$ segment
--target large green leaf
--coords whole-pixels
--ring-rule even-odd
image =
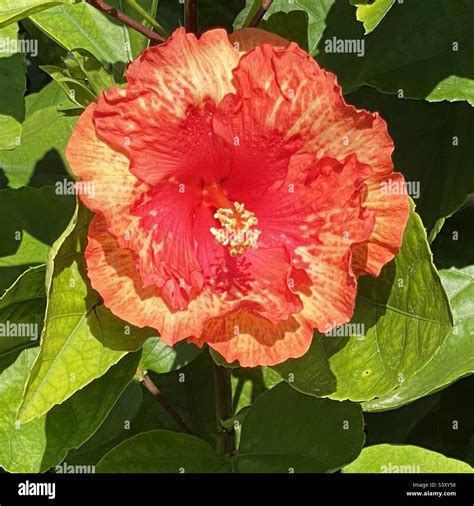
[[[48,301],[44,328],[41,343],[41,349],[31,373],[19,415],[22,422],[27,422],[48,412],[54,405],[62,403],[76,392],[103,374],[129,351],[137,350],[150,335],[149,329],[136,329],[115,317],[110,311],[103,306],[97,293],[93,291],[88,283],[83,253],[87,237],[89,213],[81,206],[65,232],[53,247],[48,261],[47,282]]]
[[[362,24],[355,19],[353,6],[346,0],[337,0],[326,18],[326,29],[318,48],[320,52],[317,58],[322,67],[335,73],[346,92],[352,91],[365,84],[375,87],[381,91],[394,94],[403,93],[404,98],[425,98],[431,101],[447,100],[451,101],[466,100],[474,105],[474,43],[471,20],[474,14],[474,4],[469,0],[458,0],[454,1],[436,0],[425,2],[414,0],[406,0],[402,3],[395,2],[383,21],[383,27],[365,36]],[[345,50],[346,41],[364,44],[363,57],[359,57],[357,52]],[[334,42],[341,45],[342,52],[334,52]]]
[[[244,419],[239,449],[234,457],[219,457],[213,448],[203,441],[192,436],[159,430],[145,432],[122,442],[105,455],[97,467],[98,472],[217,472],[221,471],[248,472],[331,472],[354,460],[361,450],[364,440],[362,412],[360,406],[347,402],[339,402],[303,395],[283,383],[258,397]]]
[[[9,287],[17,277],[31,265],[46,263],[49,248],[65,229],[74,211],[75,200],[72,196],[56,194],[54,187],[33,188],[24,187],[17,189],[0,189],[0,216],[9,216],[9,220],[2,220],[0,224],[0,235],[2,239],[0,246],[0,289]],[[51,220],[51,214],[56,214],[55,220]]]
[[[437,235],[432,245],[434,260],[438,268],[449,268],[453,267],[462,268],[470,265],[474,265],[474,230],[472,226],[474,219],[474,194],[471,194],[468,198],[465,205],[451,217],[445,221],[441,230]]]
[[[392,410],[383,412],[371,413],[367,416],[392,416],[402,410],[408,409],[426,399],[436,397],[440,399],[438,404],[414,429],[406,439],[405,444],[414,444],[443,454],[449,457],[454,458],[473,464],[469,457],[469,444],[474,432],[474,412],[470,400],[474,398],[474,375],[460,380],[435,394],[420,399],[394,411]],[[386,439],[378,442],[387,443]]]
[[[474,172],[472,165],[474,152],[471,140],[474,136],[474,108],[464,103],[447,103],[431,104],[417,100],[404,100],[388,95],[379,93],[375,90],[366,87],[347,96],[347,100],[357,106],[379,112],[387,122],[390,134],[395,143],[394,162],[397,170],[401,171],[410,183],[408,189],[418,191],[417,210],[429,232],[438,220],[451,215],[463,204],[468,194],[474,191]]]
[[[21,124],[24,118],[25,110],[24,95],[26,88],[26,80],[25,73],[26,69],[25,56],[20,51],[19,43],[18,24],[12,24],[0,30],[0,89],[2,90],[0,96],[0,150],[10,150],[15,148],[19,144],[22,130]]]
[[[182,368],[192,361],[201,353],[202,349],[184,341],[178,343],[174,346],[165,345],[158,337],[154,337],[147,340],[144,345],[140,364],[140,368],[144,371],[150,370],[156,373],[167,373]]]
[[[143,405],[144,397],[140,383],[133,380],[122,394],[98,430],[93,436],[76,450],[70,451],[67,456],[67,463],[71,465],[87,466],[96,465],[106,453],[123,441],[138,433],[135,428],[138,417],[142,418],[141,410]],[[152,426],[149,430],[163,427]],[[152,401],[157,404],[159,403],[153,397]],[[102,377],[107,378],[107,374]]]
[[[231,468],[228,459],[218,456],[213,448],[206,442],[196,437],[185,434],[159,430],[142,433],[123,442],[109,452],[99,463],[96,470],[100,473],[111,473],[115,472],[128,473],[202,473],[229,472]]]
[[[0,338],[0,357],[6,354],[21,349],[30,345],[38,340],[41,330],[44,317],[46,302],[46,297],[44,284],[45,276],[45,266],[38,266],[30,269],[23,273],[7,291],[3,295],[0,299],[0,325],[6,325],[13,324],[16,328],[15,335],[2,335]]]
[[[297,392],[284,382],[258,397],[246,416],[242,428],[240,443],[235,465],[238,472],[331,472],[354,460],[359,453],[364,443],[363,420],[361,408],[357,404],[320,399]]]
[[[11,187],[16,188],[33,183],[37,186],[51,185],[65,177],[64,167],[66,163],[64,152],[75,122],[76,118],[66,116],[58,110],[59,105],[67,102],[67,97],[56,83],[51,83],[39,92],[26,97],[26,117],[24,122],[20,145],[14,151],[0,151],[0,167],[5,173]],[[45,163],[44,169],[34,174],[38,162],[44,158]]]
[[[438,410],[441,393],[431,395],[421,398],[414,402],[405,406],[389,411],[364,413],[367,438],[366,446],[385,443],[396,444],[409,444],[412,439],[410,435],[412,431],[416,431],[419,425],[427,418],[435,425],[437,423],[433,414]]]
[[[158,429],[163,430],[177,431],[181,430],[156,398],[151,395],[140,383],[134,382],[118,402],[101,428],[88,443],[68,456],[68,462],[75,463],[80,465],[95,464],[109,451],[122,442],[140,433]],[[160,390],[162,395],[168,400],[196,436],[204,439],[211,444],[215,444],[215,434],[216,430],[214,388],[210,361],[206,353],[202,353],[197,359],[187,366],[180,370],[166,374],[149,375]]]
[[[26,17],[59,4],[72,3],[72,0],[2,0],[0,7],[0,28],[16,21],[18,21]]]
[[[34,15],[30,19],[47,35],[67,50],[85,49],[96,57],[99,61],[112,65],[117,76],[122,75],[126,64],[139,55],[148,44],[148,39],[141,34],[117,21],[113,18],[104,14],[84,1],[75,5],[61,5]],[[109,0],[108,3],[113,6],[142,22],[132,9],[128,7],[123,0]],[[153,16],[150,8],[153,4],[152,0],[146,0],[142,6]]]
[[[382,444],[369,447],[363,449],[361,454],[357,460],[342,469],[342,473],[473,473],[474,471],[472,467],[465,463],[457,460],[448,458],[441,454],[426,449],[408,445],[402,445],[398,446]]]
[[[12,365],[5,369],[0,377],[0,400],[2,407],[0,414],[0,466],[10,472],[21,472],[26,473],[43,472],[60,463],[70,449],[79,447],[95,432],[112,408],[119,396],[133,377],[138,361],[138,356],[130,355],[112,368],[107,374],[73,396],[63,404],[54,408],[48,414],[29,423],[21,424],[15,419],[22,400],[23,391],[31,368],[38,353],[38,348],[23,350]]]
[[[263,19],[259,24],[259,28],[276,34],[286,39],[297,43],[302,48],[308,51],[309,50],[308,37],[308,17],[306,13],[300,10],[296,10],[288,13],[282,12],[277,12],[269,17],[267,20]]]
[[[374,400],[365,404],[365,409],[372,411],[391,409],[398,407],[443,388],[464,376],[474,372],[474,349],[472,340],[474,335],[474,265],[460,270],[454,269],[440,271],[441,279],[450,299],[455,325],[432,360],[421,370],[401,384],[397,389],[380,398]]]
[[[169,399],[174,408],[194,434],[212,444],[215,442],[216,428],[215,402],[212,364],[212,360],[208,353],[204,352],[183,369],[165,374],[150,374],[151,377],[165,397]],[[170,427],[175,427],[174,422]]]
[[[357,6],[356,16],[357,20],[362,22],[365,30],[366,34],[374,30],[379,24],[394,4],[395,0],[374,0],[370,2],[357,0],[351,0],[351,3]]]
[[[320,396],[326,396],[341,400],[365,401],[388,394],[421,369],[430,361],[444,340],[453,323],[447,297],[432,261],[422,222],[416,213],[412,213],[405,231],[403,245],[395,260],[385,266],[379,278],[366,277],[360,278],[355,311],[351,323],[356,325],[342,326],[331,336],[316,333],[310,351],[299,359],[290,360],[276,367],[277,371],[298,390]]]
[[[131,50],[132,59],[136,58],[145,48],[149,46],[150,40],[139,32],[131,28],[126,28]],[[152,28],[147,21],[140,16],[125,0],[112,0],[109,4],[113,5],[124,12],[131,17],[135,19],[142,24],[151,28]],[[137,3],[154,19],[156,19],[156,12],[157,6],[160,2],[157,0],[141,0]]]
[[[312,55],[315,51],[325,28],[325,20],[327,15],[335,0],[320,0],[316,2],[313,0],[294,0],[292,3],[287,0],[274,0],[272,4],[264,16],[262,26],[259,25],[260,28],[267,28],[272,29],[272,25],[265,26],[265,22],[275,13],[290,13],[296,11],[301,11],[307,14],[307,30],[308,50]],[[234,31],[247,26],[261,5],[261,0],[246,0],[246,6],[237,17],[234,23]]]

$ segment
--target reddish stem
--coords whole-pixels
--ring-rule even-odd
[[[273,2],[273,0],[263,0],[261,6],[252,19],[249,24],[249,27],[254,27],[258,26],[258,25]]]
[[[165,41],[164,37],[163,37],[152,30],[144,26],[132,18],[121,11],[111,6],[102,0],[87,0],[89,4],[108,15],[116,19],[122,23],[141,33],[145,36],[154,41],[159,42],[163,42]]]

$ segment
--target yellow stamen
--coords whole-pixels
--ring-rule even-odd
[[[210,230],[218,243],[224,246],[229,246],[229,252],[231,256],[240,256],[244,254],[248,248],[256,249],[258,246],[258,239],[261,234],[260,230],[251,228],[258,224],[258,220],[253,212],[246,210],[244,204],[237,202],[233,202],[234,209],[224,208],[219,208],[213,217],[219,220],[223,228],[217,229],[213,227]]]

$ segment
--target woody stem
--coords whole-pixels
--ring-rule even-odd
[[[229,419],[233,416],[232,395],[232,390],[230,373],[230,369],[217,365],[212,359],[215,395],[215,401],[217,425],[217,450],[220,455],[233,455],[235,451],[235,432],[233,428],[228,429],[223,426],[222,422]]]
[[[115,19],[141,33],[153,41],[158,42],[164,42],[165,38],[161,35],[150,29],[141,24],[132,18],[121,11],[113,7],[102,0],[86,0],[89,4],[108,15],[115,18]]]
[[[140,6],[136,0],[125,0],[127,5],[128,5],[151,26],[154,30],[156,32],[165,38],[168,35],[164,28],[143,8]],[[151,9],[155,9],[153,5]],[[154,12],[154,10],[151,11]]]
[[[198,0],[185,0],[185,4],[184,23],[186,31],[192,33],[197,34],[198,30]]]
[[[178,413],[147,374],[144,374],[140,369],[137,372],[143,383],[143,385],[149,392],[161,405],[170,417],[183,432],[190,434],[192,434],[191,430]]]
[[[261,6],[255,14],[249,23],[248,27],[257,27],[260,22],[265,14],[272,4],[274,0],[263,0]]]

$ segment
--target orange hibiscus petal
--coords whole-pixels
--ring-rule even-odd
[[[405,228],[410,212],[410,205],[404,187],[404,177],[398,173],[392,173],[387,175],[375,175],[366,180],[367,194],[363,205],[374,212],[375,218],[374,228],[369,239],[365,244],[355,245],[353,249],[353,269],[358,274],[370,274],[378,277],[383,266],[389,262],[398,252],[402,243]],[[395,192],[390,193],[390,188],[396,188]]]
[[[256,28],[243,28],[229,35],[229,39],[237,51],[243,52],[247,52],[260,45],[267,44],[277,47],[282,47],[286,48],[290,45],[290,41],[270,32]]]
[[[94,190],[93,194],[80,194],[82,200],[87,207],[105,216],[109,232],[115,236],[120,247],[132,250],[144,285],[155,284],[163,289],[163,296],[170,306],[177,309],[186,307],[193,286],[197,287],[202,284],[200,269],[195,256],[191,219],[196,195],[190,189],[181,193],[178,184],[170,185],[163,189],[152,188],[139,180],[129,171],[130,162],[125,155],[112,149],[108,144],[99,138],[94,128],[93,117],[97,105],[91,104],[79,119],[67,149],[67,158],[75,175],[79,176],[82,183],[91,183]]]
[[[192,301],[184,311],[171,311],[162,298],[161,290],[154,286],[143,287],[141,278],[131,251],[120,248],[115,238],[109,233],[105,219],[101,214],[97,214],[91,222],[88,233],[88,242],[85,254],[88,270],[88,276],[94,289],[98,291],[102,297],[106,306],[116,315],[138,327],[149,327],[157,329],[166,343],[171,345],[187,337],[200,336],[204,323],[210,314],[219,313],[219,308],[211,308],[213,300],[202,298]]]
[[[285,49],[267,45],[259,46],[245,54],[234,72],[236,95],[224,99],[229,109],[239,106],[247,108],[249,117],[257,118],[261,129],[274,132],[277,137],[281,135],[288,141],[301,139],[304,144],[300,152],[314,153],[317,158],[329,157],[341,161],[349,155],[355,155],[358,161],[371,167],[375,177],[390,176],[398,180],[403,176],[393,172],[392,154],[393,144],[388,134],[386,124],[379,115],[360,110],[346,104],[343,98],[335,76],[320,69],[316,62],[295,44],[291,44]],[[376,225],[365,249],[365,260],[362,246],[357,253],[357,272],[378,273],[383,265],[392,259],[399,246],[408,216],[408,198],[401,196],[393,206],[382,203],[376,184],[371,184],[378,179],[371,179],[367,185],[366,206],[376,213]],[[384,225],[386,221],[395,226],[395,230]]]
[[[188,34],[182,29],[178,29],[166,43],[146,50],[127,70],[128,88],[115,88],[100,96],[95,116],[95,123],[98,133],[113,146],[127,154],[131,160],[131,171],[142,180],[150,184],[165,182],[170,176],[186,184],[194,175],[194,180],[222,177],[226,168],[220,165],[225,156],[212,138],[211,119],[212,111],[225,95],[233,91],[232,71],[238,64],[239,56],[228,40],[225,30],[214,30],[207,32],[198,40],[194,34]]]
[[[298,317],[291,317],[276,325],[262,317],[245,311],[237,311],[225,317],[216,318],[207,322],[204,329],[203,340],[224,357],[227,362],[231,363],[237,360],[241,367],[270,366],[280,363],[290,358],[295,358],[301,356],[309,349],[313,334],[311,327]]]

